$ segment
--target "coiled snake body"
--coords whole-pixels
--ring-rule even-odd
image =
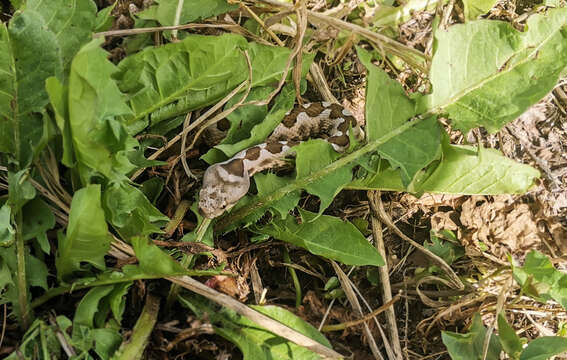
[[[288,112],[282,121],[267,139],[266,142],[246,149],[238,153],[230,159],[210,166],[205,172],[202,187],[199,194],[199,211],[207,218],[214,218],[219,216],[236,204],[248,191],[250,184],[250,177],[263,170],[280,166],[285,163],[284,158],[289,155],[289,150],[300,142],[315,137],[325,138],[337,152],[344,152],[350,145],[348,130],[352,128],[356,137],[360,138],[362,133],[358,127],[356,121],[351,112],[339,105],[326,102],[318,102],[301,105]]]

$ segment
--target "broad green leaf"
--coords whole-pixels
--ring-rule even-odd
[[[392,79],[381,69],[371,63],[371,54],[360,48],[356,48],[361,61],[368,71],[366,97],[367,101],[365,110],[368,136],[369,140],[374,140],[386,133],[402,125],[409,119],[416,115],[415,101],[408,98],[399,82]],[[379,147],[378,152],[381,156],[389,161],[393,168],[400,168],[402,181],[406,187],[420,170],[440,156],[441,129],[437,122],[435,117],[430,117]],[[417,143],[416,139],[421,139]]]
[[[302,218],[300,224],[295,217],[290,216],[285,219],[274,219],[269,225],[252,227],[252,232],[269,235],[275,238],[303,248],[316,255],[335,260],[347,265],[369,265],[380,266],[384,265],[384,261],[377,251],[356,228],[352,223],[327,215],[318,216],[317,214],[299,209]]]
[[[465,132],[472,128],[483,126],[490,132],[494,132],[523,113],[527,108],[537,102],[553,88],[561,72],[567,64],[567,32],[564,27],[567,20],[567,9],[550,9],[544,14],[536,14],[527,19],[527,30],[523,32],[516,31],[510,23],[488,20],[480,20],[452,26],[446,31],[442,30],[435,31],[436,47],[431,66],[430,77],[434,93],[424,98],[423,111],[439,111],[448,113],[455,127]]]
[[[140,128],[136,122],[147,117],[150,113],[172,102],[180,99],[190,91],[209,91],[214,90],[216,99],[227,93],[248,77],[246,61],[242,51],[247,48],[246,40],[242,37],[230,34],[225,34],[221,36],[212,36],[192,35],[180,42],[168,44],[158,48],[148,48],[137,54],[129,56],[119,63],[120,72],[115,75],[121,90],[128,94],[130,106],[134,112],[134,116],[129,118],[128,124]]]
[[[113,182],[107,187],[103,193],[102,202],[109,221],[117,230],[123,238],[129,238],[136,235],[142,236],[161,232],[160,227],[164,226],[169,219],[153,206],[143,193],[137,188],[125,182]]]
[[[316,139],[302,143],[294,148],[296,155],[296,161],[297,179],[302,179],[330,164],[341,156],[334,150],[330,144],[320,139]],[[319,208],[320,215],[331,203],[334,198],[344,186],[352,180],[352,168],[355,164],[351,162],[350,166],[343,166],[327,176],[312,182],[305,186],[305,190],[311,194],[318,196],[321,202]]]
[[[486,13],[499,1],[495,0],[463,0],[465,18],[468,20],[473,20],[477,18],[481,15]]]
[[[34,112],[41,112],[48,100],[44,85],[46,79],[51,76],[60,76],[62,71],[62,63],[57,42],[54,34],[48,30],[40,14],[34,11],[27,10],[15,15],[11,20],[7,29],[4,23],[0,24],[0,152],[9,153],[21,167],[25,167],[31,162],[34,148],[42,137],[42,117]],[[37,129],[37,131],[25,131],[28,129]]]
[[[168,276],[177,275],[184,275],[188,272],[176,261],[145,237],[138,236],[131,239],[131,240],[136,256],[138,259],[140,268],[144,273],[149,274]]]
[[[106,52],[99,47],[104,39],[96,39],[85,45],[73,59],[71,66],[68,95],[69,120],[75,154],[78,161],[84,165],[97,171],[112,180],[124,179],[126,173],[135,168],[129,161],[127,155],[137,145],[137,141],[127,134],[125,127],[117,117],[126,114],[130,114],[130,110],[126,104],[122,95],[111,77],[116,70],[115,66],[106,59]],[[83,173],[83,181],[87,181]]]
[[[520,360],[545,360],[549,359],[553,356],[561,354],[567,351],[567,338],[555,336],[545,336],[532,340],[528,345],[523,351],[520,356]]]
[[[79,303],[74,316],[73,323],[75,326],[79,325],[83,325],[91,328],[95,328],[95,314],[99,311],[104,310],[99,308],[99,304],[105,296],[109,295],[115,286],[109,285],[107,286],[102,286],[94,287],[88,291],[86,295],[84,295]]]
[[[522,351],[522,343],[520,339],[513,328],[508,324],[503,314],[501,312],[498,316],[498,330],[500,342],[504,351],[513,359],[517,359]]]
[[[245,317],[239,315],[231,310],[224,308],[219,309],[201,296],[188,294],[178,297],[182,304],[190,309],[200,318],[206,316],[213,324],[216,333],[237,345],[241,351],[245,360],[320,359],[318,355],[305,348],[288,341],[268,331]],[[331,348],[329,341],[312,326],[290,312],[282,308],[274,306],[252,306],[252,308],[311,338],[325,346]]]
[[[513,273],[516,280],[530,296],[536,297],[539,300],[544,300],[553,299],[567,309],[567,274],[555,269],[548,257],[538,251],[532,250],[527,254],[523,267],[513,266]]]
[[[76,54],[80,47],[89,41],[94,27],[96,16],[96,4],[91,0],[52,0],[48,1],[40,0],[27,0],[26,5],[26,11],[33,10],[42,16],[47,27],[55,36],[57,43],[59,47],[64,69],[68,69],[72,58]]]
[[[483,351],[486,332],[487,331],[483,324],[479,314],[477,312],[473,318],[471,327],[468,333],[462,334],[445,331],[442,332],[442,340],[453,360],[498,360],[501,350],[501,346],[497,335],[490,335],[488,350],[486,357],[483,357]]]
[[[384,168],[383,163],[378,160],[372,161],[374,171],[348,185],[348,189],[379,189],[395,191],[404,191],[458,194],[488,194],[521,193],[526,192],[534,183],[539,176],[539,172],[532,167],[515,162],[502,155],[499,151],[492,149],[483,149],[479,150],[475,147],[463,145],[450,145],[446,139],[442,145],[443,154],[440,163],[433,164],[434,168],[427,174],[414,180],[407,188],[403,186],[400,175],[390,168]]]
[[[26,252],[25,264],[26,268],[26,280],[29,286],[35,286],[40,287],[47,291],[48,288],[47,279],[48,273],[48,269],[46,264],[42,261],[36,257]]]
[[[72,201],[66,235],[58,233],[58,250],[56,258],[56,265],[59,279],[68,279],[75,270],[84,270],[80,263],[86,262],[101,270],[105,269],[104,256],[110,247],[112,238],[108,232],[103,210],[101,204],[101,194],[100,185],[88,185],[88,186],[75,192]]]

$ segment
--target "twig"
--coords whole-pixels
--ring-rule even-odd
[[[384,260],[385,264],[378,269],[382,287],[382,298],[384,303],[387,303],[392,300],[392,293],[389,275],[389,270],[384,242],[382,232],[382,227],[377,212],[378,203],[381,202],[380,191],[369,191],[368,194],[369,203],[372,210],[371,220],[373,237],[375,242],[375,247]],[[388,308],[385,314],[386,320],[388,324],[387,328],[389,332],[389,339],[393,346],[393,350],[397,359],[402,359],[402,354],[397,325],[397,321],[394,306]]]
[[[241,27],[239,25],[231,24],[183,24],[185,25],[170,26],[152,27],[131,29],[115,30],[100,32],[93,34],[93,38],[103,37],[110,36],[121,36],[136,35],[146,33],[157,32],[171,30],[193,29],[204,28],[222,28],[226,29],[239,28]]]
[[[370,320],[374,317],[387,310],[392,307],[393,304],[398,301],[401,297],[400,295],[396,295],[396,296],[385,303],[377,309],[370,313],[357,320],[350,321],[338,324],[330,325],[326,325],[319,329],[323,332],[340,331],[350,327],[356,326]]]
[[[288,270],[293,281],[294,286],[296,295],[296,299],[295,304],[296,308],[299,308],[301,304],[302,295],[300,282],[294,268],[292,267],[287,267],[287,271]],[[291,263],[291,257],[290,259],[288,248],[284,246],[283,249],[283,258],[286,263]]]
[[[180,157],[180,159],[185,172],[188,177],[197,180],[197,178],[191,171],[188,165],[186,157],[186,141],[188,132],[182,131],[181,147],[179,159]],[[183,130],[184,130],[189,127],[190,122],[191,118],[192,112],[188,112],[186,116],[183,125]]]
[[[322,70],[320,66],[316,62],[312,62],[310,68],[310,73],[316,87],[324,100],[333,103],[339,103],[330,90]]]

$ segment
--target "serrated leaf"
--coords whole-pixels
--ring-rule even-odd
[[[472,128],[483,126],[490,132],[494,132],[523,113],[527,108],[537,102],[553,88],[561,72],[567,64],[567,33],[564,28],[567,20],[567,9],[552,9],[543,14],[534,14],[527,19],[527,30],[523,32],[516,31],[510,23],[488,20],[480,20],[452,26],[446,31],[440,30],[436,31],[436,49],[431,66],[430,77],[434,93],[424,98],[423,110],[447,112],[452,120],[455,127],[465,132]]]
[[[548,299],[553,299],[567,309],[567,274],[555,269],[548,257],[538,251],[532,250],[527,254],[523,267],[513,266],[513,274],[515,279],[521,286],[530,285],[531,292],[527,293],[531,296],[539,298]]]
[[[290,216],[285,219],[274,219],[269,225],[252,227],[252,232],[269,235],[279,240],[285,241],[305,249],[316,255],[335,260],[347,265],[368,265],[381,266],[385,264],[377,250],[371,245],[352,223],[343,221],[337,218],[325,215],[319,216],[313,213],[300,209],[301,223],[295,218]]]
[[[462,334],[445,331],[442,332],[442,340],[453,360],[498,360],[501,348],[497,335],[490,335],[488,350],[486,357],[483,357],[483,352],[485,337],[487,331],[483,324],[479,314],[477,312],[473,318],[471,327],[468,333]]]
[[[394,191],[404,191],[458,194],[489,194],[524,193],[531,187],[539,176],[539,171],[529,166],[515,162],[502,155],[499,151],[492,149],[481,149],[471,146],[449,144],[446,136],[444,136],[441,161],[427,174],[417,179],[407,187],[403,185],[399,173],[388,167],[384,167],[383,162],[373,161],[374,172],[367,174],[348,185],[347,189],[380,189]]]
[[[415,101],[407,97],[400,83],[392,79],[381,69],[371,63],[371,54],[361,48],[357,48],[357,52],[361,61],[368,71],[366,98],[367,102],[365,110],[368,136],[369,140],[374,140],[386,133],[402,125],[409,119],[416,115]],[[441,129],[437,122],[435,117],[430,117],[379,147],[378,152],[382,157],[388,160],[394,169],[400,168],[402,181],[406,187],[420,170],[440,156]],[[421,139],[417,143],[416,139]]]
[[[69,122],[71,131],[74,151],[77,159],[80,163],[99,172],[111,180],[125,180],[125,174],[135,168],[128,160],[128,153],[137,145],[137,141],[129,135],[118,117],[131,112],[117,86],[111,78],[112,74],[116,72],[116,67],[107,60],[105,51],[99,47],[104,39],[95,39],[81,49],[72,61],[68,95]],[[85,175],[83,171],[83,181],[88,182]]]
[[[169,218],[156,209],[139,189],[125,182],[113,182],[107,187],[103,193],[102,201],[109,221],[117,230],[123,238],[129,238],[136,235],[143,236],[162,232],[160,228],[165,225]]]
[[[73,198],[71,205],[66,235],[58,233],[58,251],[56,257],[56,266],[59,279],[68,279],[75,270],[83,270],[81,263],[86,262],[101,270],[105,269],[104,256],[110,247],[112,239],[108,232],[103,210],[101,204],[101,194],[100,185],[88,185],[88,186],[75,192]]]
[[[567,338],[560,337],[556,336],[545,336],[532,340],[528,345],[523,351],[520,356],[520,360],[545,360],[549,359],[553,356],[558,355],[567,351]]]
[[[242,352],[244,360],[249,360],[320,359],[318,355],[305,348],[288,341],[268,331],[245,317],[239,315],[231,310],[224,308],[219,310],[207,300],[197,295],[186,295],[179,298],[182,304],[190,309],[200,318],[206,315],[213,324],[216,333],[237,345]],[[312,326],[285,309],[275,306],[252,306],[252,308],[311,338],[325,346],[331,348],[329,341]]]
[[[144,118],[154,111],[185,96],[190,91],[208,91],[214,88],[215,93],[226,94],[247,78],[247,66],[242,50],[247,48],[246,40],[240,36],[229,34],[217,36],[190,35],[181,42],[168,44],[157,48],[148,48],[137,54],[129,56],[120,62],[119,66],[120,72],[115,76],[122,91],[128,94],[130,106],[134,112],[134,116],[128,118],[128,125],[143,129],[147,124],[141,126],[135,122]]]

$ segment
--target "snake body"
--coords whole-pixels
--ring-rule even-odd
[[[250,185],[250,177],[263,170],[280,166],[285,163],[284,158],[290,154],[290,149],[303,141],[311,138],[318,137],[326,139],[336,151],[343,152],[349,147],[350,141],[348,132],[349,128],[355,129],[355,136],[360,137],[361,132],[352,113],[340,105],[326,102],[317,102],[300,105],[288,112],[264,143],[245,149],[224,162],[217,163],[209,167],[204,174],[202,187],[199,194],[199,209],[202,215],[208,218],[218,217],[231,208],[247,193]]]

